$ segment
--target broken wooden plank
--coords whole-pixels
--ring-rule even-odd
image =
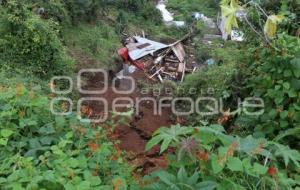
[[[163,70],[165,68],[161,67],[160,69],[155,72],[152,76],[149,77],[152,78],[159,74],[159,72]]]
[[[181,61],[172,59],[168,58],[165,58],[165,61],[175,63],[179,63]]]
[[[173,46],[172,45],[172,49],[179,61],[182,62],[185,60],[186,54],[182,44],[180,43],[177,44]]]
[[[177,72],[178,68],[172,67],[167,67],[166,71],[167,70],[170,71]]]
[[[185,65],[184,63],[179,63],[179,65],[177,71],[177,72],[182,73],[183,73],[185,68],[184,69]]]
[[[186,66],[186,62],[184,62],[184,67],[182,75],[181,82],[183,82],[185,77],[185,72]]]

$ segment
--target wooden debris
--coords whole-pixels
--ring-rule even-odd
[[[143,63],[146,76],[150,79],[162,82],[165,80],[170,80],[179,81],[183,82],[186,72],[192,73],[196,71],[196,68],[186,68],[186,57],[187,55],[181,42],[189,37],[189,35],[187,35],[183,38],[170,45],[166,45],[146,39],[143,31],[143,38],[137,36],[132,38],[137,41],[132,42],[131,40],[127,40],[126,48],[128,49],[129,55],[132,61],[138,61]]]

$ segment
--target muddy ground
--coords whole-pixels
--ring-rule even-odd
[[[154,115],[154,105],[152,101],[144,101],[139,104],[139,112],[134,114],[131,118],[126,120],[125,124],[118,122],[118,118],[114,118],[110,112],[108,117],[115,122],[117,126],[109,126],[107,127],[115,128],[111,137],[111,141],[120,141],[119,148],[122,150],[126,151],[126,159],[142,174],[147,174],[155,170],[167,167],[168,164],[165,155],[160,155],[158,146],[147,152],[145,150],[146,143],[150,140],[153,133],[161,127],[167,127],[175,123],[176,123],[172,115],[171,108],[162,108],[162,115]],[[141,70],[137,70],[134,73],[129,75],[135,79],[135,85],[136,87],[133,93],[125,95],[115,93],[112,88],[112,76],[108,77],[109,81],[108,89],[106,93],[99,95],[89,95],[81,94],[82,97],[98,97],[105,98],[108,102],[108,109],[111,113],[113,101],[117,98],[125,97],[134,100],[137,98],[153,97],[158,98],[154,96],[152,91],[146,94],[140,87],[140,81],[149,84],[153,83],[153,81],[149,80]],[[101,74],[91,76],[87,76],[87,81],[84,90],[95,90],[103,88],[103,75]],[[93,112],[98,114],[103,112],[103,106],[98,102],[91,102],[87,106],[91,108]],[[131,85],[130,81],[124,80],[126,81],[116,82],[117,89],[120,90],[130,89]],[[119,112],[125,112],[129,110],[125,108],[118,109]],[[128,101],[118,103],[128,103]],[[137,112],[135,108],[135,112]]]

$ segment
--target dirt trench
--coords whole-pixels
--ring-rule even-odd
[[[168,163],[165,155],[160,155],[158,146],[147,152],[145,152],[146,143],[150,140],[153,133],[161,127],[167,127],[175,123],[171,117],[172,113],[170,108],[162,108],[162,115],[154,115],[154,104],[150,101],[142,101],[139,105],[139,113],[134,114],[131,119],[127,120],[128,126],[121,124],[117,125],[111,136],[111,141],[120,141],[119,148],[122,150],[126,151],[126,158],[135,168],[138,172],[144,175],[156,170],[167,167]],[[91,95],[81,94],[82,97],[100,97],[106,99],[108,103],[108,109],[111,113],[113,101],[117,98],[128,98],[135,100],[138,98],[155,97],[150,90],[148,94],[142,93],[140,86],[139,85],[139,80],[148,83],[154,83],[148,79],[141,70],[137,70],[137,71],[129,75],[135,79],[136,88],[135,88],[134,92],[128,95],[124,95],[115,93],[112,88],[112,76],[109,77],[109,84],[108,89],[103,95]],[[84,90],[95,90],[103,88],[103,76],[98,74],[91,76],[87,76],[87,81]],[[99,105],[102,103],[93,102],[88,106],[92,109],[94,113],[103,113],[103,105]],[[116,89],[122,90],[130,88],[127,83],[121,80]],[[117,109],[120,112],[127,111],[126,108]],[[109,114],[108,118],[112,118],[112,114]],[[118,102],[121,103],[128,103],[127,101],[125,102]]]

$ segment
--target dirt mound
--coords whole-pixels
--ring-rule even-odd
[[[167,166],[167,161],[164,156],[158,154],[159,152],[159,147],[154,148],[148,152],[145,152],[145,145],[155,131],[161,127],[167,127],[173,124],[174,122],[171,118],[171,108],[162,108],[162,114],[158,115],[154,114],[154,103],[151,101],[143,101],[139,103],[138,111],[128,122],[129,126],[117,126],[113,133],[114,133],[112,141],[120,141],[119,147],[128,153],[128,160],[135,166],[136,170],[139,170],[142,174],[146,174],[155,170],[163,168]],[[82,94],[82,97],[101,97],[108,101],[109,118],[113,117],[111,113],[112,109],[113,101],[119,98],[123,98],[125,97],[134,100],[147,97],[154,97],[150,94],[152,93],[146,94],[141,93],[141,89],[138,88],[140,81],[150,83],[154,82],[146,78],[142,71],[137,71],[130,76],[135,79],[136,87],[133,93],[126,95],[115,93],[113,90],[111,81],[109,81],[109,87],[105,94],[97,95],[88,95]],[[102,88],[103,77],[96,75],[89,76],[84,89],[87,90],[98,90]],[[94,102],[88,105],[95,113],[101,113],[103,110],[103,105],[99,102]],[[128,89],[127,83],[121,81],[116,88],[121,90]],[[120,112],[125,111],[126,107],[118,110]],[[124,103],[129,103],[125,101]]]

